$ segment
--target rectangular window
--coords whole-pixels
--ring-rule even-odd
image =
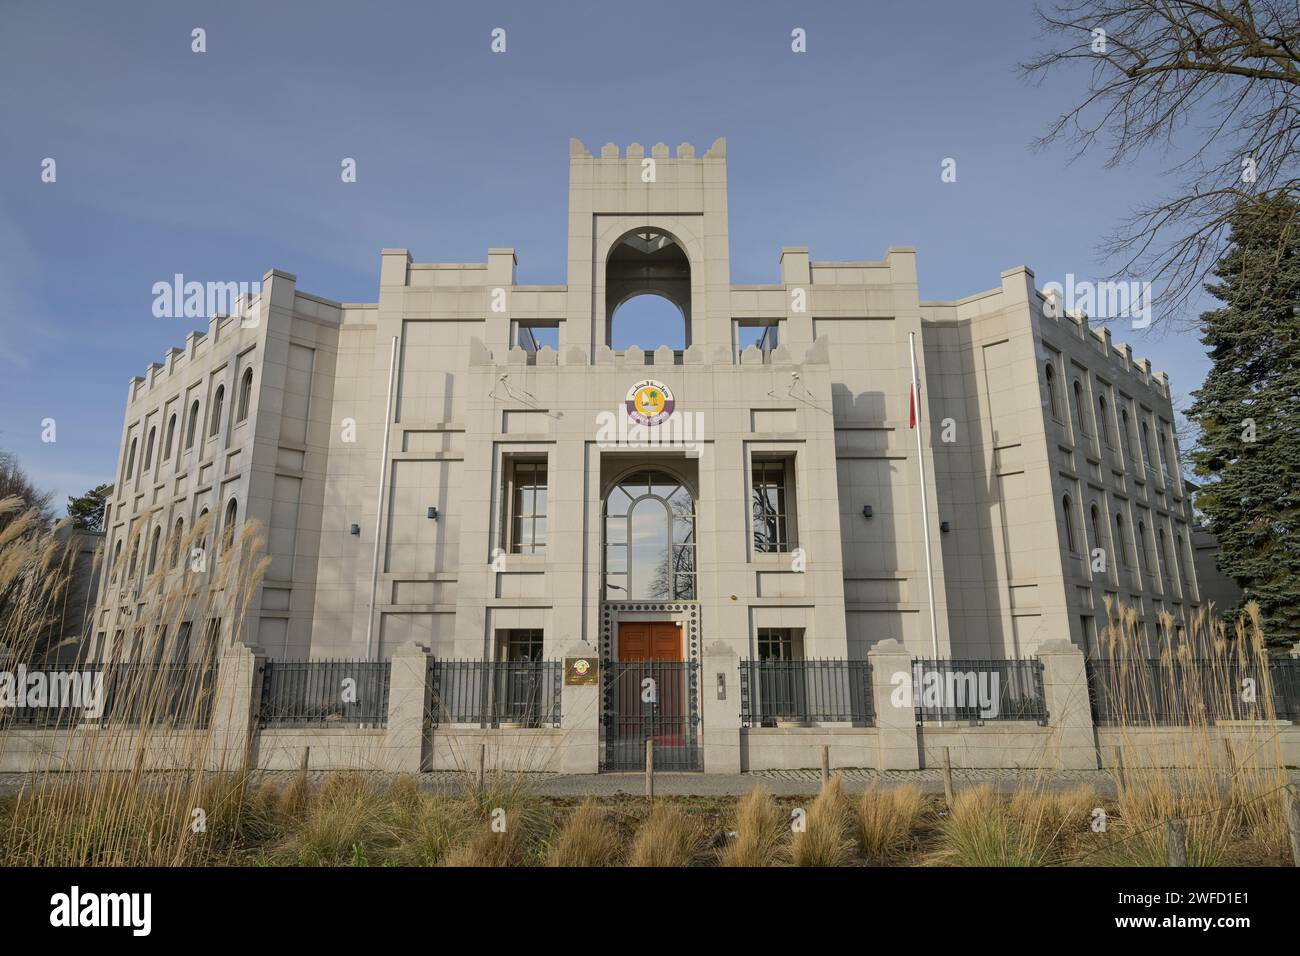
[[[498,659],[506,661],[542,661],[543,645],[543,629],[507,629],[499,632]]]
[[[792,459],[786,458],[756,459],[752,462],[752,516],[755,553],[781,553],[793,550],[793,517]]]
[[[762,661],[769,660],[791,661],[803,659],[803,629],[781,628],[759,628],[757,632],[757,645],[758,659]]]
[[[547,525],[547,463],[539,460],[513,460],[507,470],[506,499],[509,503],[507,528],[509,552],[519,554],[542,554],[545,549]]]
[[[543,347],[549,347],[553,350],[558,352],[560,343],[558,322],[543,323],[533,322],[516,322],[511,345],[519,347],[530,353],[535,353]]]
[[[736,353],[738,358],[748,347],[753,346],[766,355],[779,346],[780,331],[779,320],[763,320],[745,319],[735,321],[735,333]]]

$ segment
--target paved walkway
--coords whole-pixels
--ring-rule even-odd
[[[723,796],[741,794],[760,784],[779,796],[815,795],[820,785],[820,770],[810,770],[764,771],[741,774],[713,774],[660,772],[655,775],[655,791],[659,795]],[[544,796],[561,797],[636,795],[644,794],[644,773],[581,774],[523,773],[534,792]],[[1053,789],[1066,789],[1087,783],[1100,792],[1114,792],[1114,782],[1108,772],[1095,770],[1063,771],[953,770],[954,781],[957,785],[990,782],[1001,791],[1038,783]],[[910,771],[879,771],[872,769],[840,769],[847,792],[858,793],[874,783],[889,784],[916,783],[926,792],[943,793],[942,772],[937,769]],[[432,792],[459,792],[471,777],[459,771],[422,772],[419,777],[421,787]],[[0,794],[13,794],[30,778],[28,774],[0,773]],[[299,771],[260,771],[255,775],[262,780],[289,782]],[[314,771],[309,775],[318,782],[326,773]]]
[[[760,784],[779,796],[815,795],[820,785],[820,770],[761,771],[742,774],[656,773],[655,782],[656,795],[709,796],[739,795]],[[958,787],[990,782],[999,791],[1009,792],[1020,786],[1064,790],[1087,784],[1100,794],[1115,794],[1115,780],[1107,770],[973,770],[953,769],[954,784]],[[640,795],[644,793],[644,773],[613,773],[584,775],[545,773],[522,774],[538,795],[563,798],[589,796]],[[846,792],[859,793],[873,784],[888,785],[915,783],[926,793],[943,793],[942,770],[888,771],[853,768],[835,771],[842,774]],[[421,787],[431,792],[458,793],[472,777],[459,771],[424,772],[418,777]],[[28,774],[0,773],[0,795],[15,793],[29,778]],[[299,771],[257,771],[257,779],[288,783]],[[327,774],[315,770],[309,775],[318,783]],[[1291,770],[1292,781],[1300,782],[1300,770]],[[372,771],[377,778],[391,776]]]

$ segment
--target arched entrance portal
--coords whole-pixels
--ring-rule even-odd
[[[645,767],[647,744],[652,742],[657,768],[680,770],[702,770],[699,742],[698,609],[696,605],[696,498],[685,480],[660,467],[637,467],[610,484],[604,496],[602,650],[603,745],[601,767],[605,770],[637,770]]]

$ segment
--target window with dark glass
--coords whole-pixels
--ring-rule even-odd
[[[757,632],[757,650],[759,660],[799,660],[803,658],[802,631],[789,628],[759,628]]]
[[[687,600],[695,598],[696,543],[694,497],[681,480],[665,471],[636,471],[618,482],[607,494],[605,505],[605,600]]]
[[[754,548],[756,552],[765,553],[789,552],[792,547],[790,529],[791,521],[788,459],[756,459],[753,464],[752,475],[752,509]]]
[[[503,632],[500,645],[500,659],[508,661],[541,661],[543,651],[543,629],[510,629]]]
[[[519,554],[538,554],[544,552],[547,534],[547,466],[545,461],[520,460],[513,462],[509,470],[509,486],[506,492],[511,505],[508,520],[508,551]]]

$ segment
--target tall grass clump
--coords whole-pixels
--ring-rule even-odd
[[[885,787],[875,784],[865,791],[858,805],[856,832],[859,846],[870,863],[881,864],[895,861],[910,845],[925,809],[925,799],[919,787],[909,784],[893,787]]]
[[[605,810],[593,800],[589,799],[580,803],[557,835],[548,857],[548,865],[558,867],[600,867],[616,865],[622,851],[622,844],[618,832],[612,825]]]
[[[736,836],[719,852],[720,865],[732,867],[760,867],[775,866],[787,862],[788,854],[785,839],[790,823],[784,818],[771,793],[763,787],[755,787],[744,794],[736,805]]]
[[[682,810],[671,803],[657,801],[648,817],[636,831],[629,857],[629,865],[637,867],[685,867],[693,865],[700,855],[703,834],[699,825]]]
[[[1049,865],[1057,861],[1057,838],[1060,831],[1053,823],[1055,815],[1047,811],[1042,801],[1054,799],[1040,792],[1015,794],[1009,801],[1001,798],[990,784],[960,790],[955,796],[949,814],[939,821],[939,844],[931,860],[942,865],[989,867],[1024,867]]]
[[[842,788],[841,775],[837,773],[830,778],[807,809],[803,831],[794,831],[791,842],[792,862],[797,866],[810,867],[832,867],[846,865],[852,858],[853,832],[854,825],[852,807]]]
[[[142,527],[115,545],[113,560],[96,559],[102,578],[100,603],[117,600],[131,609],[130,625],[99,646],[82,634],[74,661],[46,663],[61,653],[53,640],[76,557],[66,521],[50,526],[34,508],[23,511],[15,499],[0,500],[0,644],[6,670],[25,663],[29,670],[71,670],[99,689],[99,717],[72,707],[32,708],[23,715],[9,707],[0,712],[0,730],[19,720],[45,743],[45,754],[4,817],[4,862],[25,865],[196,865],[229,862],[244,837],[251,801],[244,765],[230,762],[241,742],[217,737],[221,649],[241,641],[248,607],[269,561],[261,528],[251,520],[213,540],[211,514],[168,538]],[[0,733],[0,749],[11,735]]]
[[[1108,664],[1098,690],[1109,701],[1113,719],[1098,732],[1117,742],[1125,770],[1117,776],[1115,812],[1101,841],[1100,861],[1124,865],[1167,865],[1165,823],[1178,818],[1186,821],[1188,863],[1207,866],[1249,862],[1283,862],[1286,853],[1285,820],[1281,791],[1288,779],[1278,731],[1269,659],[1258,606],[1252,601],[1231,625],[1216,617],[1208,606],[1184,618],[1180,630],[1171,616],[1162,612],[1155,635],[1148,633],[1135,608],[1119,606],[1107,600],[1107,621],[1098,657]]]

